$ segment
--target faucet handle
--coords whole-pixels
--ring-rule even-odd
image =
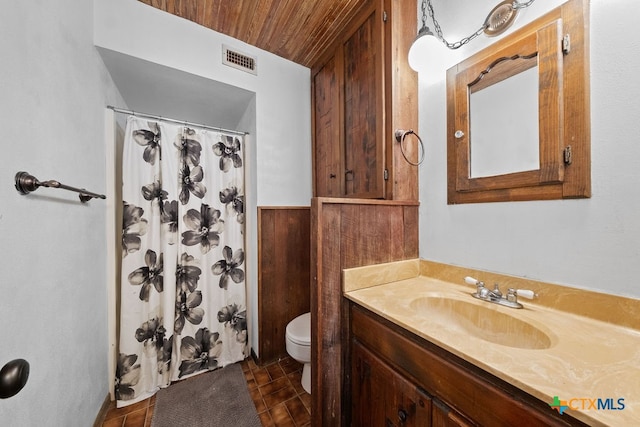
[[[467,284],[471,285],[475,285],[477,290],[476,295],[484,297],[488,291],[485,287],[485,286],[484,282],[478,280],[472,277],[468,276],[464,279]]]
[[[484,286],[484,283],[472,277],[468,276],[466,276],[464,280],[467,284],[476,286],[480,286],[480,285]]]
[[[520,289],[508,288],[507,300],[513,302],[517,302],[517,296],[520,296],[528,299],[532,299],[538,296],[538,295],[533,292],[535,291],[529,290],[522,290]]]
[[[485,286],[484,282],[478,280],[472,277],[468,276],[464,279],[467,284],[476,286],[476,292],[472,295],[480,299],[486,299],[488,294],[489,294],[489,291]]]
[[[533,299],[538,296],[533,292],[535,291],[529,290],[518,289],[515,291],[517,295],[528,299]]]

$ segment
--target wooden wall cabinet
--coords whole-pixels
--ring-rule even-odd
[[[478,426],[585,426],[585,424],[565,414],[561,416],[551,409],[548,404],[489,374],[448,352],[368,311],[350,302],[351,308],[351,374],[352,426]],[[373,410],[373,402],[377,403],[386,410]]]
[[[584,198],[591,197],[590,112],[589,85],[589,0],[570,0],[516,31],[447,70],[447,114],[448,204]],[[530,105],[537,113],[533,124],[537,126],[537,135],[524,150],[516,145],[527,138],[527,121],[520,122],[512,117],[495,117],[496,121],[477,119],[478,115],[472,114],[472,103],[477,111],[495,109],[499,106],[516,100],[523,105]],[[472,98],[487,90],[495,90],[508,82],[526,82],[537,94],[537,100],[526,102],[526,96],[515,98],[513,85],[508,92],[493,92],[488,105]],[[483,170],[506,158],[510,160],[505,171],[499,172],[491,167],[485,173],[475,174],[474,159],[485,159]],[[537,154],[535,161],[520,163],[530,148]],[[520,80],[526,71],[534,72],[535,82]],[[509,147],[518,147],[514,159],[507,155]],[[517,137],[505,131],[510,125],[519,131]]]
[[[399,147],[393,136],[395,128],[417,129],[417,74],[408,68],[407,53],[415,34],[416,11],[415,5],[397,0],[368,0],[353,20],[347,24],[341,36],[312,69],[312,104],[314,197],[383,198],[401,200],[417,200],[417,168],[410,165],[400,157]],[[408,157],[417,158],[417,147],[409,147]]]

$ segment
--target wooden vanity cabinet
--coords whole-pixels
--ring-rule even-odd
[[[566,414],[561,416],[551,409],[549,405],[410,332],[355,304],[350,303],[351,331],[351,390],[352,426],[536,426],[587,426]]]
[[[399,144],[393,140],[393,127],[417,128],[417,76],[408,68],[406,52],[415,33],[406,29],[415,27],[415,6],[393,0],[368,0],[357,15],[349,22],[336,42],[321,57],[312,70],[312,118],[314,197],[344,197],[353,198],[417,200],[417,168],[397,159]],[[414,148],[408,143],[408,156],[417,158]],[[406,21],[412,25],[401,25]]]

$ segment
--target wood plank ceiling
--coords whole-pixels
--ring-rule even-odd
[[[144,3],[227,35],[307,67],[312,67],[318,58],[332,43],[346,24],[368,0],[138,0]]]

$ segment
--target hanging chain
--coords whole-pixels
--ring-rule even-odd
[[[471,35],[460,40],[454,43],[450,43],[444,38],[442,30],[437,20],[436,20],[431,0],[426,0],[429,15],[432,19],[437,37],[450,49],[457,49],[466,44],[483,33],[486,27],[486,23],[475,32]],[[423,23],[426,18],[424,12],[425,0],[422,4],[423,14]]]
[[[474,33],[454,43],[449,42],[444,38],[442,30],[437,20],[436,20],[431,0],[423,0],[421,5],[422,15],[422,27],[426,26],[426,17],[425,8],[428,9],[428,12],[433,22],[437,38],[441,40],[449,49],[457,49],[473,40],[484,32],[488,25],[486,22]],[[514,10],[519,9],[523,9],[528,7],[536,0],[531,0],[522,3],[516,0],[514,0],[511,6]]]
[[[421,6],[421,18],[422,24],[421,28],[425,28],[427,25],[427,19],[426,10],[427,4],[426,0],[423,0]]]

